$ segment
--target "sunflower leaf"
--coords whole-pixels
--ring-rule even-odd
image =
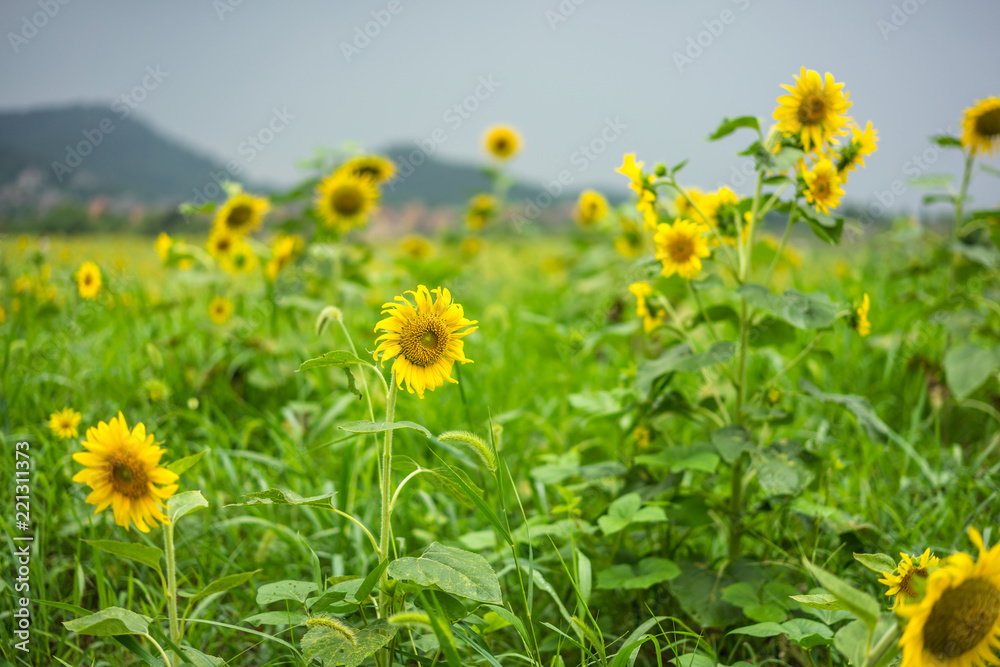
[[[423,426],[410,421],[381,422],[374,422],[366,420],[347,423],[340,426],[339,429],[352,433],[379,433],[391,430],[400,429],[411,429],[419,431],[429,438],[433,437],[429,430]]]
[[[159,572],[160,568],[159,562],[163,554],[162,550],[156,547],[137,543],[129,543],[112,540],[83,540],[89,545],[101,551],[141,563],[153,568]]]
[[[167,501],[168,515],[172,523],[176,523],[182,517],[200,508],[209,506],[208,502],[204,497],[199,490],[193,490],[174,495]]]
[[[349,351],[339,350],[326,353],[319,357],[308,360],[302,363],[296,372],[318,368],[334,366],[344,368],[354,365],[363,365],[375,368],[372,364],[361,359]]]
[[[886,572],[891,572],[895,570],[897,566],[896,561],[888,555],[882,553],[870,554],[865,554],[853,553],[854,558],[868,569],[880,575]]]
[[[147,633],[150,618],[120,607],[111,607],[90,615],[64,622],[65,628],[80,635],[101,636],[130,635],[130,634],[143,635]]]
[[[180,475],[198,464],[203,457],[204,457],[208,450],[203,450],[203,451],[181,458],[167,465],[166,468],[176,474]]]
[[[760,130],[759,120],[754,116],[741,116],[734,118],[724,118],[720,125],[708,138],[709,141],[715,141],[725,137],[731,134],[738,129],[743,128],[755,129],[759,134]]]
[[[803,558],[803,563],[807,569],[827,591],[841,602],[872,631],[878,623],[880,610],[879,603],[870,595],[855,588],[844,580]]]

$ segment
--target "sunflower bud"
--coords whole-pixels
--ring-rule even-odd
[[[328,306],[322,310],[316,321],[315,327],[317,336],[321,336],[327,325],[333,322],[339,322],[343,320],[343,315],[339,308],[332,306]]]

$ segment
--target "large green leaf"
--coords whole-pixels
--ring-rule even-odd
[[[944,360],[944,365],[948,386],[957,399],[963,399],[971,394],[1000,369],[1000,346],[990,349],[981,347],[971,343],[964,343],[947,351]]]
[[[400,558],[390,563],[387,571],[388,576],[396,580],[411,581],[421,586],[436,588],[447,593],[477,601],[502,605],[500,585],[495,571],[483,557],[477,554],[434,542],[418,558],[408,557]]]
[[[813,575],[822,587],[834,596],[871,629],[873,630],[878,622],[880,610],[879,603],[870,595],[853,587],[844,580],[803,558],[804,565]]]
[[[725,362],[732,358],[735,352],[735,347],[732,342],[724,341],[713,344],[706,352],[695,355],[687,343],[677,345],[669,349],[657,359],[644,361],[639,366],[636,373],[636,385],[644,399],[649,395],[653,382],[658,378],[668,373],[675,372],[697,372],[706,367]]]
[[[624,529],[632,524],[645,523],[658,523],[668,520],[663,509],[659,507],[642,507],[642,499],[638,493],[629,493],[613,501],[609,506],[607,514],[598,518],[598,524],[605,535],[612,535]]]
[[[367,658],[388,644],[396,634],[398,627],[389,623],[386,619],[378,619],[357,631],[352,643],[343,633],[328,625],[320,623],[313,624],[301,641],[303,656],[307,662],[318,657],[324,665],[331,667],[342,663],[346,667],[357,667]]]
[[[111,540],[83,540],[89,545],[101,551],[115,555],[141,563],[160,571],[159,562],[163,554],[162,550],[156,547],[137,543],[128,543]]]
[[[737,460],[743,452],[753,448],[753,443],[746,428],[736,425],[729,425],[714,432],[711,437],[712,443],[719,454],[725,462],[731,464]]]
[[[261,571],[259,569],[249,572],[232,574],[219,578],[211,583],[192,597],[192,601],[200,599],[216,593],[223,592],[237,587],[242,585],[251,579],[257,573]]]
[[[640,560],[636,567],[626,564],[615,565],[599,573],[597,587],[601,589],[646,589],[656,584],[673,579],[681,573],[680,568],[673,562],[665,558],[651,557]]]
[[[167,501],[168,511],[168,515],[171,521],[176,524],[179,519],[200,508],[208,507],[209,503],[204,497],[199,490],[193,490],[174,495]]]
[[[259,505],[282,505],[305,506],[328,510],[332,508],[332,498],[335,492],[311,497],[303,497],[295,493],[272,488],[264,491],[247,493],[242,496],[248,499],[246,502],[229,504],[225,507],[235,507]]]
[[[715,141],[725,137],[732,133],[736,130],[742,128],[754,129],[759,133],[760,129],[759,120],[753,116],[742,116],[734,118],[724,118],[719,126],[708,138],[709,141]]]
[[[283,600],[294,600],[304,605],[309,595],[319,589],[316,582],[289,580],[284,580],[263,585],[257,589],[256,601],[260,606]]]
[[[799,329],[807,330],[827,327],[833,323],[837,314],[837,305],[832,302],[827,294],[820,292],[806,293],[790,288],[780,295],[775,294],[762,285],[752,284],[744,284],[736,290],[751,306],[765,310]]]
[[[429,438],[433,437],[429,430],[423,426],[410,421],[382,422],[374,422],[367,420],[348,423],[340,426],[339,429],[352,433],[379,433],[391,430],[402,429],[411,429],[419,431]]]
[[[179,475],[182,474],[200,462],[208,450],[204,450],[202,451],[182,458],[172,462],[166,466],[167,469]]]
[[[149,623],[151,619],[126,609],[118,607],[111,607],[90,615],[64,622],[62,624],[69,630],[81,635],[100,636],[131,635],[142,635],[147,633]]]
[[[882,553],[870,554],[865,554],[853,553],[854,558],[868,569],[880,575],[886,572],[891,572],[895,570],[897,566],[896,561],[888,555]]]

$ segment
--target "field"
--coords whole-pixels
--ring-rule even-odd
[[[861,128],[841,141],[833,160],[812,154],[807,128],[775,134],[748,117],[723,122],[716,137],[740,147],[751,137],[760,175],[756,195],[683,189],[683,168],[622,164],[638,199],[612,208],[596,192],[581,195],[576,220],[554,230],[518,218],[503,165],[517,150],[517,134],[505,127],[491,135],[495,191],[470,200],[463,227],[438,238],[380,238],[362,233],[384,175],[339,157],[300,188],[265,199],[231,186],[227,201],[184,211],[216,222],[210,237],[8,237],[1,239],[0,434],[4,444],[3,658],[10,664],[65,665],[502,665],[888,665],[970,665],[993,657],[1000,630],[1000,551],[995,547],[1000,469],[1000,310],[997,305],[998,212],[964,205],[968,178],[997,178],[958,137],[935,139],[944,149],[969,151],[966,173],[953,176],[954,217],[937,229],[906,218],[881,225],[837,216],[838,159],[852,161],[873,151]],[[30,636],[30,657],[15,646]]]

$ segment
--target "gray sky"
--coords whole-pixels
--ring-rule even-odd
[[[880,149],[848,183],[847,198],[863,205],[914,173],[959,172],[960,156],[927,151],[932,164],[909,162],[929,148],[925,137],[946,129],[958,134],[961,112],[976,99],[1000,94],[1000,3],[995,0],[709,0],[694,2],[583,0],[506,0],[491,3],[450,0],[371,0],[346,2],[237,0],[179,0],[158,3],[76,0],[5,0],[0,8],[0,108],[7,110],[83,101],[104,104],[142,84],[149,66],[166,74],[158,84],[151,77],[135,112],[162,132],[221,161],[241,159],[252,178],[283,184],[297,178],[296,164],[317,146],[356,140],[369,149],[429,137],[440,127],[435,153],[450,159],[481,160],[480,138],[485,128],[498,121],[515,125],[524,137],[524,151],[512,164],[517,176],[542,181],[569,169],[574,184],[624,191],[625,179],[613,172],[624,152],[634,151],[649,165],[692,158],[682,180],[710,188],[728,181],[749,134],[710,144],[703,140],[724,116],[751,114],[770,118],[782,83],[792,83],[801,66],[833,73],[851,94],[851,114],[862,124],[870,118],[880,133]],[[239,144],[268,126],[276,108],[295,117],[256,155]],[[972,190],[982,205],[997,205],[1000,181],[980,172]],[[605,132],[605,151],[592,159],[576,151],[592,142],[599,149],[602,130],[615,118],[624,129]],[[478,91],[482,100],[470,99],[465,119],[453,107]],[[898,202],[913,206],[920,194],[909,186]],[[43,22],[37,15],[47,3],[59,11]],[[354,41],[365,28],[375,37]],[[25,20],[45,24],[34,33]],[[675,53],[692,59],[678,64]]]

